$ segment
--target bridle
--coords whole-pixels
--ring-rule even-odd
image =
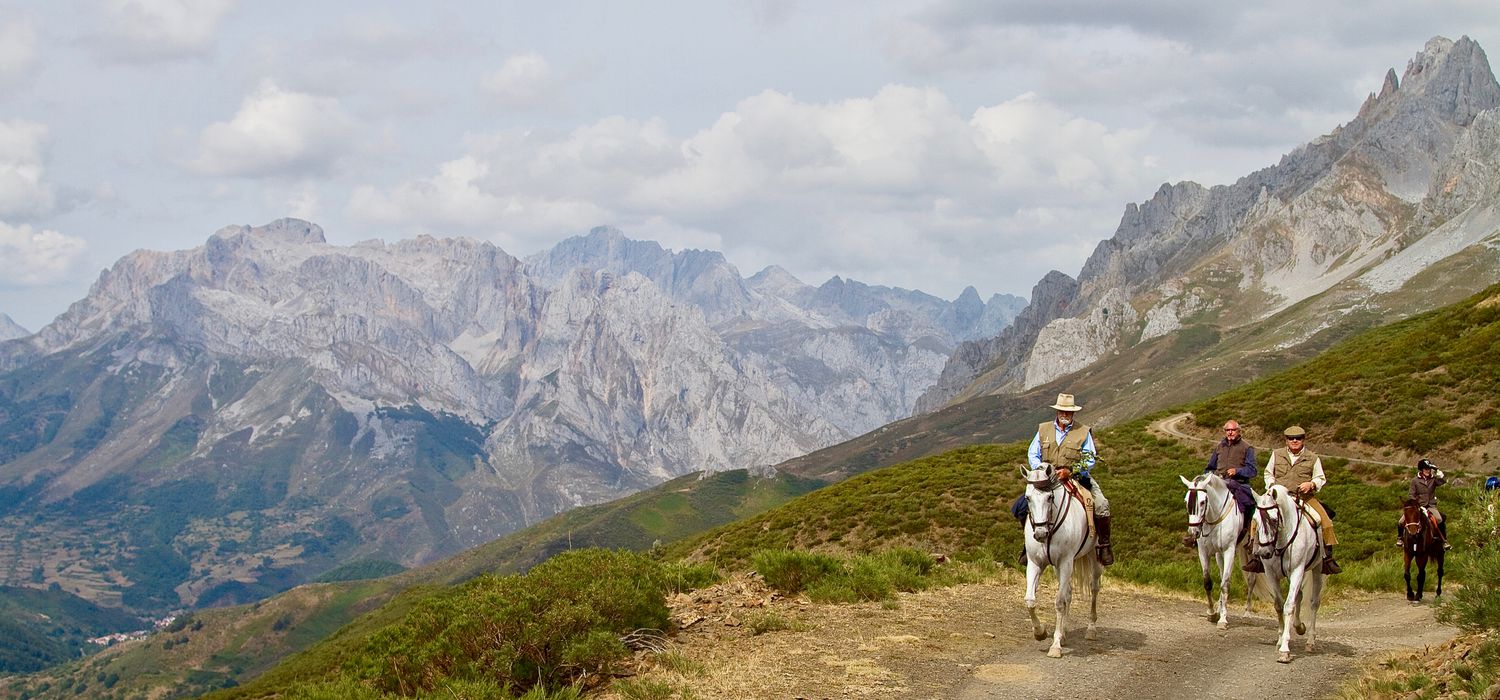
[[[1068,488],[1061,488],[1063,503],[1062,509],[1055,508],[1056,495],[1065,482],[1057,478],[1053,472],[1049,469],[1046,478],[1038,480],[1028,478],[1023,481],[1046,495],[1047,513],[1038,519],[1038,508],[1028,508],[1028,520],[1033,529],[1033,533],[1038,531],[1045,532],[1044,549],[1047,565],[1055,565],[1051,552],[1052,539],[1058,528],[1065,520],[1074,499],[1069,497]],[[1081,541],[1075,557],[1082,552],[1087,543],[1086,535]]]
[[[1201,487],[1189,487],[1187,507],[1188,511],[1188,526],[1190,530],[1196,528],[1199,537],[1205,536],[1204,527],[1212,527],[1217,525],[1225,519],[1231,511],[1229,507],[1233,495],[1226,490],[1224,501],[1221,505],[1219,515],[1212,520],[1207,520],[1208,502],[1207,493],[1209,489],[1205,486]]]
[[[1280,538],[1283,522],[1280,499],[1272,496],[1272,506],[1262,506],[1258,502],[1256,508],[1263,526],[1256,528],[1256,547],[1270,549],[1275,555],[1284,559],[1286,553],[1292,546],[1301,530],[1301,522],[1306,517],[1299,506],[1294,503],[1293,508],[1296,520],[1286,544],[1278,547],[1277,543]],[[1302,568],[1306,568],[1319,559],[1319,554],[1314,547],[1313,556]],[[1288,497],[1297,498],[1291,492],[1287,491]],[[1269,534],[1268,540],[1262,538]],[[1274,493],[1268,490],[1267,494]]]

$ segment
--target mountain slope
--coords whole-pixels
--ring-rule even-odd
[[[1471,294],[1500,277],[1500,219],[1492,203],[1500,181],[1500,139],[1496,129],[1500,91],[1482,48],[1466,37],[1455,42],[1438,37],[1410,62],[1400,80],[1390,71],[1380,94],[1373,94],[1353,120],[1232,185],[1208,188],[1189,182],[1163,186],[1147,203],[1129,205],[1114,236],[1100,243],[1082,269],[1074,294],[1035,296],[1026,314],[1044,324],[1023,334],[1020,322],[992,340],[964,344],[950,359],[938,384],[918,402],[919,411],[987,393],[1012,393],[1107,372],[1115,357],[1183,328],[1200,337],[1232,339],[1293,308],[1299,313],[1255,351],[1235,353],[1215,341],[1203,343],[1196,361],[1241,364],[1249,354],[1283,352],[1357,316],[1391,317],[1423,311]],[[1196,397],[1175,392],[1151,404],[1135,399],[1115,412],[1124,416]],[[1150,374],[1116,377],[1114,382],[1168,380]],[[1095,394],[1122,394],[1122,386],[1096,383]],[[1437,265],[1453,273],[1441,280],[1426,270]],[[1197,398],[1226,385],[1207,384]]]
[[[24,586],[38,564],[47,582],[100,602],[153,612],[252,601],[350,561],[373,558],[417,566],[581,505],[604,502],[686,473],[764,467],[905,416],[959,339],[990,332],[1007,320],[1014,300],[980,301],[971,290],[957,301],[835,278],[817,289],[774,271],[746,280],[716,252],[672,251],[601,228],[524,262],[485,242],[425,237],[389,244],[329,245],[316,225],[287,218],[261,227],[229,226],[192,251],[134,252],[103,273],[88,295],[36,334],[0,345],[0,497],[7,526],[38,518],[37,537],[7,544],[0,582]],[[104,533],[87,562],[72,544]]]

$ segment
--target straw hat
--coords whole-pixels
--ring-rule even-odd
[[[1065,393],[1059,393],[1055,404],[1050,407],[1056,410],[1074,412],[1082,410],[1082,407],[1075,404],[1075,399],[1074,395]]]

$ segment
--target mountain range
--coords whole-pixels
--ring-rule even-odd
[[[131,253],[102,274],[87,296],[38,332],[0,345],[0,500],[7,525],[40,518],[36,536],[10,544],[2,580],[55,582],[84,597],[149,611],[248,600],[307,578],[357,555],[416,564],[484,542],[572,507],[606,501],[685,473],[769,466],[908,415],[957,343],[998,333],[1024,302],[998,295],[984,303],[971,287],[955,301],[837,278],[813,288],[774,266],[746,279],[715,251],[672,252],[603,227],[522,261],[487,243],[455,237],[331,246],[315,224],[286,218],[261,227],[227,226],[190,251]]]
[[[0,545],[0,584],[55,583],[87,599],[146,612],[253,600],[359,557],[415,565],[489,540],[573,507],[610,500],[679,475],[784,464],[792,473],[832,480],[933,446],[1016,437],[1036,424],[1033,412],[1054,391],[1076,392],[1100,425],[1205,397],[1310,356],[1360,330],[1459,300],[1500,277],[1500,87],[1476,42],[1431,39],[1399,76],[1392,70],[1351,121],[1231,185],[1165,184],[1146,202],[1128,205],[1115,234],[1098,245],[1077,278],[1052,270],[1035,283],[1030,300],[965,292],[955,301],[836,277],[814,288],[775,266],[745,278],[717,252],[668,250],[602,227],[523,260],[484,242],[452,237],[330,246],[317,225],[293,219],[223,229],[192,250],[132,253],[104,272],[86,297],[39,332],[0,343],[0,521],[29,535]]]

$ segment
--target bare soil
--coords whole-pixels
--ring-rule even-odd
[[[1062,659],[1046,658],[1053,614],[1049,603],[1042,606],[1048,639],[1035,641],[1024,606],[1022,574],[1006,569],[990,581],[900,596],[894,604],[822,605],[777,597],[751,576],[673,599],[674,621],[681,628],[668,644],[669,655],[656,655],[636,681],[669,684],[677,697],[737,699],[941,698],[963,700],[990,698],[1317,698],[1332,695],[1349,675],[1392,652],[1447,643],[1457,632],[1434,621],[1430,606],[1414,606],[1395,596],[1349,597],[1322,606],[1315,651],[1304,652],[1302,638],[1293,637],[1293,663],[1276,664],[1276,618],[1268,602],[1257,601],[1255,613],[1232,612],[1228,631],[1219,631],[1207,618],[1207,601],[1105,581],[1100,594],[1099,639],[1083,640],[1084,622],[1075,607]],[[768,619],[783,622],[792,628],[757,633]],[[1038,600],[1050,601],[1056,590],[1050,582]]]

